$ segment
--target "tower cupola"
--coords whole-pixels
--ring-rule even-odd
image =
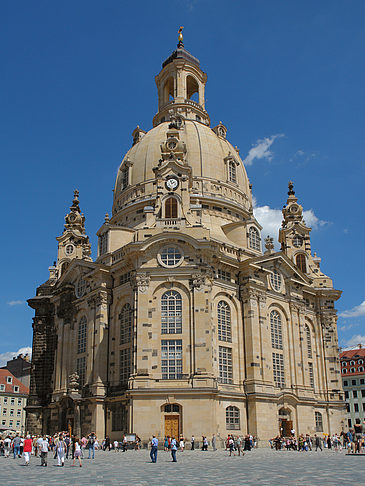
[[[207,75],[200,68],[200,61],[186,50],[184,46],[182,32],[183,27],[179,28],[179,41],[176,50],[163,62],[161,72],[155,77],[158,93],[158,111],[153,120],[153,126],[169,120],[172,114],[176,115],[179,114],[188,119],[199,121],[209,126],[210,122],[209,116],[205,109],[205,87],[207,80]]]

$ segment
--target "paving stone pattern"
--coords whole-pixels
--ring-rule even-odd
[[[98,451],[94,460],[83,459],[83,468],[77,466],[71,467],[72,460],[66,460],[65,467],[56,467],[57,462],[50,452],[48,460],[48,467],[41,467],[39,458],[32,457],[30,467],[23,466],[23,459],[17,459],[0,457],[0,484],[5,486],[39,486],[48,485],[69,486],[73,485],[112,486],[120,485],[143,486],[166,486],[177,485],[181,486],[260,485],[304,485],[308,486],[339,485],[352,483],[365,484],[365,456],[353,457],[346,456],[344,451],[337,453],[333,451],[313,452],[276,451],[269,449],[257,449],[247,453],[243,457],[235,456],[230,457],[225,451],[214,451],[202,452],[201,450],[177,452],[178,463],[172,463],[170,453],[158,451],[158,461],[155,465],[150,462],[149,451],[108,452]]]

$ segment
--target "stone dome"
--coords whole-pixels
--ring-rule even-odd
[[[252,205],[252,200],[248,177],[242,161],[237,151],[225,137],[225,129],[222,124],[224,135],[217,135],[216,130],[198,121],[185,119],[182,126],[178,131],[180,141],[184,146],[185,152],[184,156],[186,165],[191,168],[192,185],[191,190],[199,193],[202,198],[213,190],[210,186],[216,184],[221,186],[218,197],[230,200],[244,210],[248,211]],[[114,192],[113,215],[123,208],[129,199],[123,201],[124,196],[130,192],[132,188],[141,185],[147,185],[155,180],[155,170],[162,156],[162,146],[167,140],[170,122],[163,122],[148,132],[143,134],[142,138],[127,152],[118,170]],[[234,182],[229,179],[229,162],[234,164],[235,169]],[[124,174],[123,169],[129,166],[128,187],[124,186]],[[148,198],[149,189],[145,186],[144,197]],[[149,188],[152,192],[152,184]]]

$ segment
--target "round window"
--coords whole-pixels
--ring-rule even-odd
[[[169,150],[173,150],[177,147],[177,143],[174,141],[169,141],[167,144],[167,146]]]
[[[164,247],[160,252],[158,256],[158,259],[161,265],[168,267],[172,267],[177,266],[181,264],[183,260],[183,254],[181,250],[179,248],[175,247]]]
[[[301,236],[297,235],[293,238],[293,243],[294,247],[299,248],[303,245],[303,238]]]
[[[276,270],[274,270],[270,277],[271,283],[272,288],[277,291],[279,291],[281,287],[282,282],[282,278],[280,273]]]
[[[81,277],[80,277],[76,285],[75,290],[75,294],[77,298],[81,298],[85,293],[86,289],[86,281]]]
[[[65,251],[66,255],[71,255],[74,251],[74,246],[72,244],[68,244],[67,246],[66,244]]]

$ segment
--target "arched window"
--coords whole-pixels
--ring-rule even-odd
[[[192,99],[198,103],[199,103],[199,87],[197,82],[194,77],[190,76],[187,76],[186,83],[187,100],[188,99]]]
[[[226,429],[229,430],[239,430],[240,428],[240,411],[237,407],[233,406],[230,406],[226,408]]]
[[[129,169],[128,165],[126,165],[122,168],[121,175],[121,189],[122,191],[127,188],[127,187],[129,184]]]
[[[308,325],[305,325],[306,336],[307,346],[307,354],[308,358],[312,359],[312,349],[311,336],[311,332]]]
[[[169,197],[165,202],[165,218],[169,219],[173,219],[178,217],[178,206],[176,198],[172,197]]]
[[[229,181],[236,183],[237,183],[237,178],[236,165],[234,161],[232,159],[228,164],[229,177]]]
[[[169,100],[174,99],[174,81],[173,77],[171,77],[165,82],[164,89],[164,103],[167,103]]]
[[[78,346],[77,350],[78,354],[80,354],[86,352],[87,338],[87,320],[85,316],[83,316],[80,320],[78,328]]]
[[[364,368],[365,367],[362,366],[358,367],[358,372],[364,372]]]
[[[282,334],[282,325],[281,318],[280,314],[276,311],[272,311],[270,314],[271,333],[272,347],[276,349],[283,349]]]
[[[343,373],[341,374],[346,374],[347,373],[347,369],[345,368],[343,368],[341,372]]]
[[[296,257],[296,264],[303,273],[306,273],[306,258],[304,254],[298,254]]]
[[[250,248],[255,250],[260,251],[261,247],[260,242],[260,238],[258,230],[254,227],[250,227],[249,232],[249,246]]]
[[[176,291],[172,290],[164,293],[161,299],[161,334],[182,334],[182,296]]]
[[[120,344],[126,344],[131,342],[132,338],[132,327],[133,311],[130,304],[128,303],[123,306],[123,307],[119,315],[120,325]]]
[[[232,341],[231,332],[231,314],[230,307],[228,303],[224,301],[220,301],[218,304],[218,340],[223,341],[230,342]]]
[[[322,414],[319,412],[315,412],[315,426],[316,432],[323,432],[323,423]]]

